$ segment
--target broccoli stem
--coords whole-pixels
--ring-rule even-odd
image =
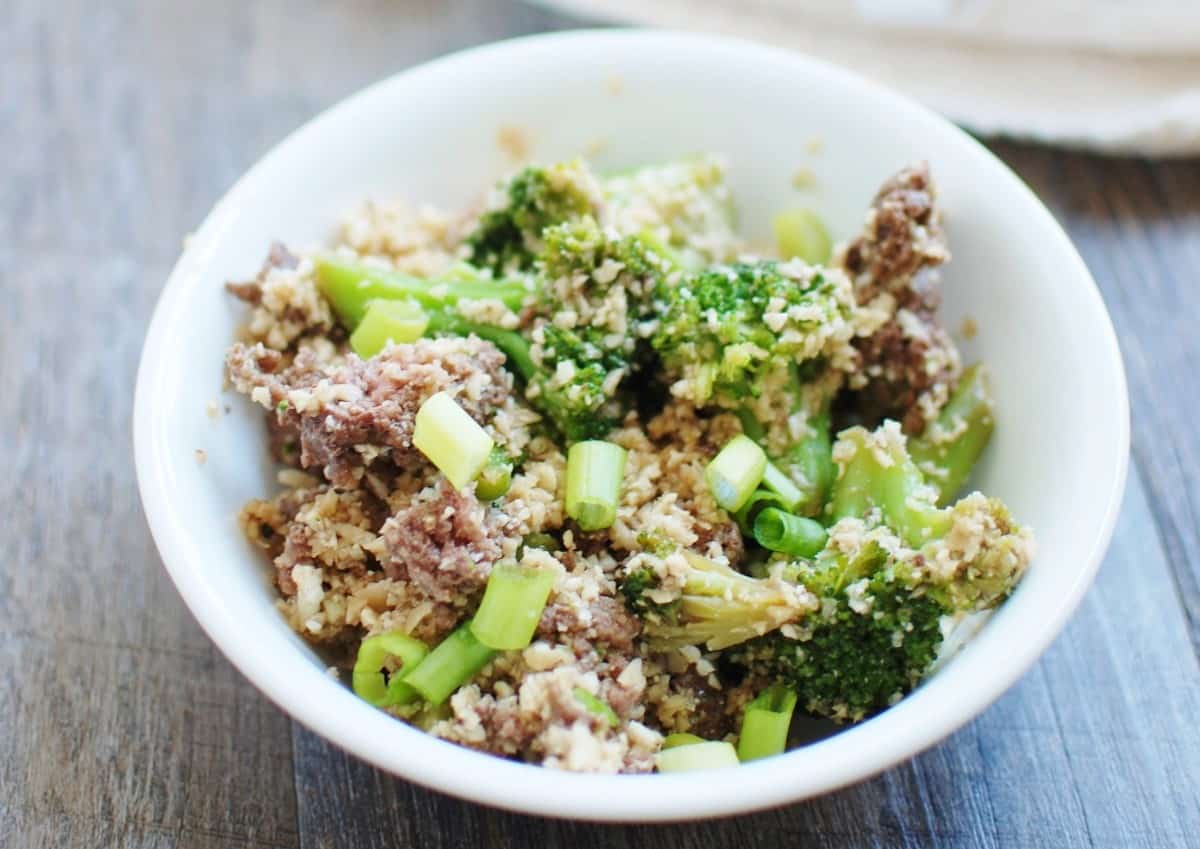
[[[532,358],[530,351],[530,343],[519,332],[468,320],[458,314],[451,309],[439,309],[430,313],[427,332],[464,336],[474,335],[491,342],[506,355],[508,365],[526,382],[533,380],[541,371]]]
[[[414,300],[426,307],[436,308],[465,299],[476,300],[498,299],[511,309],[519,309],[528,292],[528,285],[521,279],[492,279],[463,266],[440,279],[425,279],[397,272],[321,256],[315,263],[318,286],[347,327],[353,331],[362,319],[371,300]]]
[[[994,426],[993,405],[984,368],[977,364],[967,369],[935,422],[927,426],[921,435],[910,440],[909,451],[915,463],[927,476],[930,484],[938,488],[940,505],[945,505],[960,491],[990,439]]]
[[[848,517],[863,518],[873,509],[879,510],[885,523],[892,528],[910,545],[917,547],[942,536],[949,527],[951,517],[936,507],[922,475],[904,448],[903,436],[893,421],[872,433],[858,426],[839,434],[838,450],[846,459],[839,461],[842,473],[834,484],[830,506],[831,517],[835,521]]]
[[[807,422],[807,434],[792,446],[788,452],[786,461],[792,470],[792,477],[803,494],[794,511],[802,515],[815,516],[824,508],[830,489],[836,475],[836,467],[832,458],[831,418],[828,405]]]

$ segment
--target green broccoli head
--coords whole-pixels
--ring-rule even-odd
[[[489,269],[497,276],[513,271],[531,268],[541,247],[543,232],[548,227],[586,215],[595,215],[599,201],[599,190],[594,178],[581,162],[571,161],[546,167],[530,166],[518,172],[500,188],[466,240],[470,263]]]
[[[765,578],[754,578],[690,551],[665,546],[633,555],[624,566],[619,579],[621,590],[631,611],[642,618],[644,632],[655,647],[664,648],[700,645],[715,651],[753,639],[802,618],[817,607],[816,599],[801,586],[786,579],[780,569],[773,569]]]
[[[966,496],[944,511],[948,528],[942,536],[923,544],[914,560],[916,575],[928,585],[930,594],[955,611],[972,612],[995,607],[1012,593],[1029,564],[1034,552],[1033,538],[1029,529],[1014,522],[1007,507],[999,500],[977,492]]]
[[[662,291],[674,268],[671,259],[649,240],[638,236],[617,236],[614,231],[602,229],[593,217],[585,217],[547,228],[537,264],[541,279],[540,295],[535,309],[562,326],[585,326],[600,331],[604,346],[631,354],[639,339],[639,329],[652,313],[654,296]]]
[[[570,442],[603,437],[619,420],[624,409],[617,393],[620,382],[629,368],[623,353],[605,348],[597,332],[590,329],[579,331],[561,328],[549,323],[537,326],[532,332],[531,357],[539,369],[527,383],[526,394],[531,403],[552,421],[560,433]]]
[[[1031,532],[1013,521],[1004,503],[975,492],[947,508],[937,508],[938,491],[928,485],[908,453],[905,437],[896,421],[887,421],[873,432],[857,426],[841,432],[831,454],[838,468],[829,507],[832,520],[851,518],[894,532],[916,579],[954,611],[967,612],[994,607],[1012,591],[1034,555]]]
[[[893,704],[915,687],[933,665],[942,643],[941,619],[949,611],[940,601],[916,588],[883,549],[872,542],[853,558],[826,555],[799,573],[799,580],[821,599],[821,606],[793,631],[774,633],[737,649],[734,659],[794,690],[809,713],[852,722]]]
[[[725,406],[737,406],[746,399],[758,397],[788,377],[789,364],[802,365],[845,355],[852,332],[850,321],[854,303],[850,286],[843,273],[812,268],[797,260],[784,263],[767,260],[713,268],[691,276],[666,290],[661,308],[661,318],[650,342],[660,356],[674,394],[701,404],[715,401]]]
[[[640,348],[646,345],[638,332],[648,312],[651,294],[661,288],[670,263],[636,237],[619,237],[600,228],[593,217],[585,216],[546,228],[535,268],[540,282],[531,337],[531,355],[543,374],[528,384],[527,396],[552,420],[569,441],[601,437],[622,417],[626,406],[620,384],[642,358]]]

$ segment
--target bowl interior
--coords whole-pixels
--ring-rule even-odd
[[[135,433],[139,476],[148,517],[165,562],[189,606],[223,651],[278,704],[318,732],[388,770],[457,795],[536,813],[606,819],[665,819],[729,813],[801,798],[866,776],[935,742],[976,714],[1019,676],[1056,634],[1089,582],[1107,542],[1123,484],[1127,450],[1127,408],[1119,354],[1107,315],[1083,264],[1051,217],[1019,181],[974,141],[928,112],[839,70],[781,51],[713,38],[649,32],[593,32],[535,38],[469,51],[383,82],[319,117],[276,148],[228,194],[192,240],[171,278],[152,323],[139,377]],[[969,315],[980,329],[963,347],[966,360],[985,359],[991,370],[999,411],[996,437],[974,479],[979,487],[1006,500],[1019,519],[1035,526],[1040,552],[1018,592],[967,648],[907,701],[868,723],[787,755],[740,769],[736,787],[697,776],[603,777],[553,774],[471,753],[419,734],[358,701],[325,675],[322,663],[277,615],[267,565],[241,538],[234,519],[243,501],[275,491],[259,413],[223,389],[222,354],[242,313],[221,283],[252,276],[274,238],[300,248],[326,242],[341,215],[366,199],[402,198],[454,209],[470,203],[512,164],[496,142],[499,130],[519,129],[536,159],[551,160],[587,153],[599,169],[619,168],[705,150],[726,153],[745,232],[765,241],[771,214],[787,206],[810,205],[823,215],[838,239],[856,233],[875,188],[886,175],[915,159],[929,159],[943,199],[953,260],[943,277],[945,321],[954,329]],[[811,168],[816,183],[802,192],[791,186],[799,168]]]

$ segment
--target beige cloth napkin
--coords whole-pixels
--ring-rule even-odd
[[[910,95],[978,133],[1038,139],[1050,143],[1108,151],[1160,155],[1200,154],[1200,0],[852,0],[537,0],[545,5],[607,20],[738,35],[790,47],[856,70]]]

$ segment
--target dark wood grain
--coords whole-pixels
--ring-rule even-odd
[[[798,806],[720,822],[664,827],[616,827],[544,820],[478,808],[379,773],[290,722],[234,671],[193,623],[162,570],[138,507],[129,441],[133,376],[148,314],[184,236],[240,173],[274,142],[317,111],[368,82],[445,51],[501,37],[569,25],[570,20],[506,0],[180,2],[7,0],[0,19],[0,546],[0,847],[618,847],[1200,847],[1200,669],[1200,479],[1195,380],[1199,371],[1200,161],[1113,160],[1004,143],[993,146],[1050,205],[1071,232],[1104,292],[1121,339],[1131,382],[1135,467],[1112,551],[1078,615],[1034,670],[979,719],[934,749],[871,781]]]

